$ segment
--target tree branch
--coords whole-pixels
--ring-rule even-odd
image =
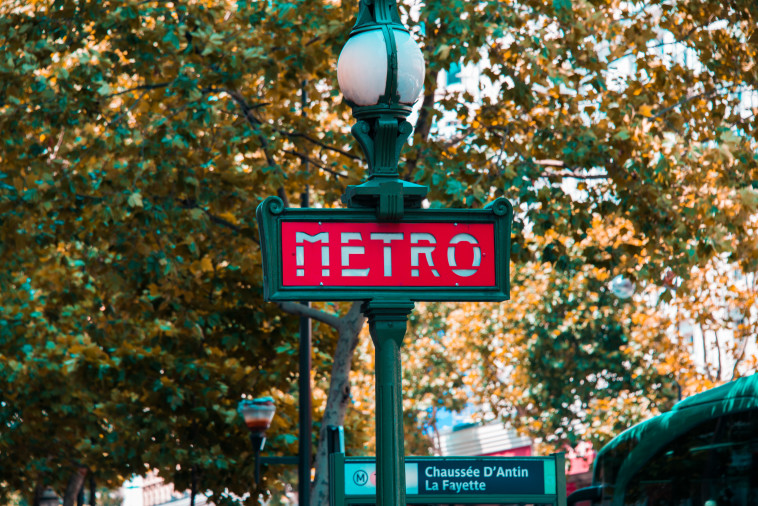
[[[255,131],[262,122],[254,116],[252,112],[253,108],[249,105],[239,91],[227,88],[223,90],[235,101],[242,110],[245,118]],[[275,167],[276,163],[272,155],[269,150],[267,141],[263,135],[257,134],[259,140],[267,162],[270,167]],[[281,198],[284,203],[285,207],[289,207],[289,201],[283,186],[277,189],[277,195]]]
[[[225,219],[213,214],[193,201],[189,200],[179,200],[178,202],[186,209],[199,209],[208,217],[211,222],[232,230],[239,234],[244,235],[260,246],[260,242],[250,230],[239,226]]]
[[[109,127],[120,120],[122,118],[128,113],[134,109],[137,105],[148,93],[146,90],[145,92],[141,94],[127,110],[119,114],[112,120],[107,123],[106,126]]]
[[[610,176],[607,174],[598,174],[594,175],[584,174],[577,174],[573,172],[563,172],[559,173],[555,172],[545,172],[543,177],[551,177],[570,178],[583,180],[602,179],[608,179]]]
[[[305,162],[311,163],[321,169],[332,174],[337,177],[348,177],[348,175],[344,173],[341,173],[329,168],[322,163],[306,155],[293,150],[289,150],[283,149],[282,151],[285,153],[290,154],[299,158]]]
[[[547,177],[570,178],[583,180],[604,179],[610,178],[609,173],[599,174],[583,174],[576,171],[579,170],[586,170],[586,169],[571,167],[566,165],[564,161],[553,159],[546,159],[536,160],[525,156],[521,153],[517,151],[518,156],[525,162],[544,167],[554,167],[566,169],[566,171],[560,172],[556,172],[544,171],[540,177]]]
[[[242,110],[244,117],[255,130],[262,122],[252,114],[253,108],[250,106],[239,91],[227,88],[223,90],[233,99]],[[257,136],[261,144],[261,148],[263,151],[268,164],[268,165],[272,167],[276,165],[275,161],[269,151],[267,141],[262,135],[258,134]]]
[[[292,315],[307,317],[326,324],[334,328],[339,330],[341,317],[340,319],[336,314],[326,312],[316,308],[293,302],[278,302],[277,304],[282,311]]]
[[[288,132],[281,130],[275,130],[278,132],[290,138],[298,137],[306,140],[327,150],[332,151],[354,160],[359,161],[363,159],[359,156],[335,147],[329,145],[319,140],[307,135],[300,132]]]
[[[419,135],[421,141],[420,145],[424,145],[428,140],[432,125],[432,115],[435,96],[437,88],[437,84],[436,80],[432,80],[429,88],[424,97],[414,129],[415,134]],[[417,167],[418,161],[418,150],[415,158],[408,158],[405,165],[404,176],[409,179]]]
[[[352,304],[350,309],[340,320],[337,330],[341,333],[355,334],[359,333],[364,324],[365,320],[361,312],[362,302],[357,301]]]
[[[437,91],[436,80],[434,82],[434,86],[430,86],[430,90],[424,97],[414,130],[420,135],[422,143],[427,142],[432,126],[432,115],[436,92]]]
[[[731,85],[727,85],[717,89],[685,97],[677,102],[678,103],[662,109],[650,117],[654,119],[663,115],[670,111],[696,99],[701,98],[705,98],[707,99],[719,94],[721,92],[739,85],[739,83],[732,83]]]
[[[290,206],[289,200],[285,190],[284,188],[280,186],[277,190],[277,196],[282,200],[285,207],[285,208],[289,208]]]
[[[208,217],[211,222],[233,230],[238,233],[248,236],[254,242],[259,245],[259,240],[252,233],[244,234],[245,230],[229,221],[213,214],[208,211],[204,209],[200,208]]]
[[[463,132],[460,135],[449,140],[442,145],[443,149],[448,149],[453,147],[462,142],[472,134],[474,130],[471,126]]]
[[[534,163],[538,165],[546,166],[559,167],[566,167],[565,163],[561,160],[548,159],[545,159],[541,160],[534,160]]]
[[[114,93],[105,97],[110,98],[129,93],[136,91],[145,90],[150,90],[154,89],[163,88],[171,84],[174,81],[169,81],[162,83],[150,84],[142,85],[119,92]]]

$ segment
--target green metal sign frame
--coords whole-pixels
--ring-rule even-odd
[[[563,453],[557,453],[549,456],[535,457],[405,457],[405,464],[418,467],[433,465],[442,467],[463,469],[480,468],[484,466],[506,466],[528,462],[536,465],[544,471],[541,477],[543,487],[542,492],[532,493],[516,492],[484,493],[478,492],[440,493],[408,491],[406,497],[407,504],[545,504],[557,506],[566,506],[566,496],[565,457]],[[357,487],[346,486],[346,481],[353,478],[345,475],[348,465],[354,468],[375,463],[376,459],[372,457],[347,457],[342,453],[332,453],[330,457],[330,506],[342,506],[366,504],[375,504],[377,500],[376,495],[352,493]]]
[[[449,287],[427,286],[416,287],[402,286],[366,286],[360,287],[338,286],[285,286],[283,279],[282,223],[287,222],[377,223],[375,209],[333,209],[287,208],[279,197],[269,197],[260,204],[256,211],[263,259],[264,297],[267,301],[347,301],[381,299],[388,300],[433,301],[504,301],[509,299],[509,283],[510,243],[513,209],[507,199],[499,198],[483,209],[407,209],[398,223],[430,223],[492,224],[494,230],[495,276],[495,286],[479,287],[453,286]]]

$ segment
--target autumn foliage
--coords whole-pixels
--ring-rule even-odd
[[[51,485],[62,495],[85,469],[104,485],[155,469],[178,486],[211,492],[216,505],[235,502],[250,490],[253,461],[246,430],[234,409],[242,395],[273,395],[279,406],[267,447],[275,454],[296,453],[297,308],[264,303],[255,207],[270,194],[296,206],[305,190],[313,206],[336,207],[346,185],[360,182],[364,166],[348,130],[353,119],[336,86],[336,60],[358,8],[353,1],[3,1],[0,5],[0,467],[0,502],[17,492],[31,498],[40,485]],[[758,8],[753,0],[625,3],[619,0],[444,1],[402,2],[399,10],[424,50],[427,67],[425,90],[413,117],[415,131],[399,167],[404,178],[430,186],[430,206],[479,207],[501,195],[513,202],[512,301],[501,304],[418,304],[410,325],[405,360],[408,448],[415,452],[431,452],[435,410],[476,404],[486,418],[502,417],[553,447],[583,439],[600,444],[622,429],[669,406],[677,398],[755,370],[758,179]],[[314,328],[315,419],[330,409],[344,420],[350,453],[371,452],[373,428],[370,386],[371,347],[358,333],[362,321],[346,303],[316,305],[324,315]],[[632,299],[614,297],[607,284],[619,274],[636,283]],[[353,385],[328,397],[332,373],[353,369]],[[280,492],[282,468],[274,468],[264,478],[264,488]],[[450,86],[453,65],[463,68],[462,84]],[[345,360],[332,360],[340,345]]]

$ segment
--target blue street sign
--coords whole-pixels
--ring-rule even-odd
[[[565,474],[563,453],[544,457],[405,457],[406,496],[408,503],[458,503],[532,503],[565,505]],[[376,502],[376,460],[370,457],[346,457],[339,452],[331,457],[331,505],[367,504]]]

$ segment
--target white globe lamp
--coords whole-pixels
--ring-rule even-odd
[[[388,30],[375,29],[355,34],[348,40],[339,57],[337,70],[340,89],[349,103],[355,107],[375,106],[384,101],[388,105],[393,101],[410,107],[417,99],[422,89],[425,70],[425,63],[420,48],[408,32],[396,29]],[[391,67],[393,55],[387,49],[394,46],[396,53],[396,71],[393,82],[388,82],[388,74]],[[391,32],[394,41],[387,42],[385,32]],[[387,96],[394,90],[396,97]]]

